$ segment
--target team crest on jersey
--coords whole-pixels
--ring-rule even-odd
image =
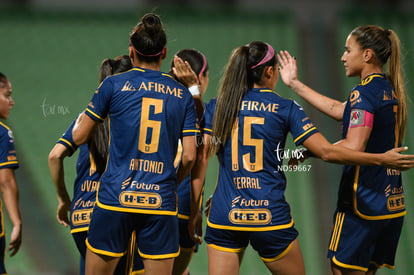
[[[128,81],[126,81],[122,89],[120,90],[123,91],[136,91],[135,87]]]
[[[349,101],[351,105],[352,108],[356,103],[358,103],[362,101],[362,99],[360,97],[360,92],[357,90],[353,90],[355,91],[352,91],[349,97]]]
[[[350,95],[349,99],[351,103],[352,102],[353,102],[359,98],[360,94],[358,90],[354,90]]]

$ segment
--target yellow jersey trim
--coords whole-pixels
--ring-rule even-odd
[[[245,248],[244,247],[240,248],[232,248],[222,247],[217,245],[211,244],[207,244],[207,246],[208,246],[215,249],[219,251],[235,253],[238,253],[245,250]]]
[[[166,76],[175,80],[173,76],[169,74],[165,73],[160,73],[164,76]]]
[[[192,130],[184,130],[181,132],[186,133],[192,132],[196,133],[200,133],[200,130],[196,129]]]
[[[139,253],[142,258],[149,259],[162,259],[173,258],[177,257],[180,253],[180,247],[176,253],[165,254],[159,255],[151,255],[142,253],[138,248],[138,251]]]
[[[258,227],[242,227],[236,226],[222,225],[214,224],[209,221],[209,219],[207,219],[207,225],[213,228],[218,229],[232,230],[239,231],[261,231],[259,232],[266,231],[277,230],[284,229],[292,227],[294,223],[293,218],[290,223],[286,224],[278,225],[274,226]]]
[[[371,262],[369,263],[374,265],[379,269],[383,267],[390,268],[388,269],[393,269],[396,267],[393,265],[384,264],[380,265],[378,264],[374,261],[369,261]]]
[[[270,89],[260,89],[259,92],[270,92],[274,93],[274,91]]]
[[[209,134],[213,132],[213,130],[209,128],[203,128],[201,129],[205,132],[209,132],[207,133],[204,134]]]
[[[99,207],[104,209],[113,211],[122,212],[134,213],[149,214],[168,215],[174,216],[177,215],[177,210],[173,211],[159,210],[147,210],[143,209],[127,208],[114,206],[110,206],[103,204],[102,203],[98,201],[98,194],[96,202]]]
[[[329,247],[330,250],[335,251],[336,251],[339,243],[339,239],[341,234],[343,224],[345,216],[345,213],[341,212],[338,212],[336,215],[336,219],[333,232],[332,235]]]
[[[7,126],[7,125],[0,121],[0,125],[1,125],[7,129],[7,130],[11,130],[11,128]]]
[[[332,257],[332,262],[336,265],[343,268],[357,270],[367,272],[368,270],[368,268],[366,268],[354,265],[350,265],[339,262],[335,257],[336,256]]]
[[[13,164],[18,164],[18,161],[8,161],[10,162],[6,162],[0,163],[0,167]]]
[[[177,215],[179,219],[188,220],[190,219],[190,216],[188,215],[186,215],[178,213],[178,215]]]
[[[87,107],[85,111],[89,113],[100,120],[103,121],[104,119],[88,108]]]
[[[266,263],[268,263],[276,261],[280,259],[286,255],[291,249],[293,244],[293,242],[288,245],[288,246],[282,253],[277,256],[273,258],[267,258],[259,257]]]
[[[66,144],[69,145],[72,150],[74,150],[74,148],[72,144],[73,143],[71,143],[67,140],[63,138],[60,138],[59,141],[61,141]]]
[[[145,72],[145,70],[138,68],[133,68],[130,70],[137,70],[135,71]]]
[[[87,247],[93,252],[97,254],[104,255],[112,257],[118,257],[118,258],[123,256],[124,254],[125,256],[125,252],[120,253],[116,253],[103,250],[93,248],[90,244],[87,238],[85,241]]]
[[[372,81],[372,79],[373,79],[377,77],[384,78],[384,76],[380,74],[373,74],[366,77],[366,78],[361,81],[361,85],[366,85]]]
[[[311,128],[305,132],[295,139],[294,140],[295,144],[296,142],[296,141],[300,140],[302,137],[306,135],[310,132],[317,129],[316,128],[315,126]]]
[[[88,226],[86,227],[79,228],[73,229],[69,232],[72,234],[81,232],[88,231]]]
[[[406,215],[406,209],[402,212],[397,213],[393,214],[381,215],[374,216],[366,215],[362,213],[358,210],[357,199],[357,192],[359,175],[360,165],[357,165],[355,171],[354,181],[353,186],[353,207],[356,214],[358,216],[363,219],[368,220],[379,220],[390,219],[400,217]]]

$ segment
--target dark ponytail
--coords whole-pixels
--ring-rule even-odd
[[[88,144],[90,153],[92,158],[96,165],[96,169],[99,173],[103,173],[106,167],[108,153],[109,135],[109,120],[105,119],[103,122],[97,125],[92,134]],[[106,59],[101,63],[100,74],[100,83],[108,76],[129,70],[133,67],[130,59],[128,55],[123,55],[113,59]]]
[[[234,126],[237,121],[240,106],[242,99],[249,89],[252,89],[255,83],[260,84],[264,69],[268,66],[276,66],[276,59],[273,48],[266,43],[259,41],[255,41],[246,46],[241,46],[235,49],[232,54],[225,70],[217,101],[213,119],[213,129],[212,136],[217,140],[221,141],[221,143],[212,143],[210,146],[210,154],[216,154],[222,148],[229,137]]]

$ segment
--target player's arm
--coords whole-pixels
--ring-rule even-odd
[[[64,167],[63,162],[64,158],[71,154],[70,153],[69,149],[65,146],[59,143],[57,143],[54,147],[49,154],[48,161],[49,168],[52,180],[54,183],[56,189],[58,202],[57,213],[57,218],[58,222],[66,227],[69,225],[69,221],[68,214],[70,207],[71,201],[65,184],[64,175]]]
[[[78,118],[73,129],[72,134],[74,143],[79,146],[87,142],[92,132],[95,127],[99,122],[94,120],[84,113],[82,113]]]
[[[190,237],[197,243],[201,243],[202,227],[201,225],[202,221],[200,210],[202,203],[202,193],[204,185],[205,176],[209,160],[209,152],[211,135],[207,134],[203,134],[202,142],[198,143],[200,144],[197,151],[197,155],[196,162],[193,169],[191,171],[191,205],[190,219],[188,224],[188,228],[190,233]]]
[[[177,177],[178,183],[182,183],[180,182],[185,179],[189,174],[193,166],[196,159],[196,136],[184,136],[182,139],[182,150],[181,163],[180,161],[179,167],[177,171]]]
[[[4,203],[5,203],[10,219],[13,225],[12,233],[11,233],[9,246],[7,251],[11,251],[10,255],[12,256],[16,254],[20,247],[22,239],[22,222],[19,207],[19,192],[13,168],[4,168],[0,170],[0,190],[2,194]]]
[[[346,138],[339,141],[335,144],[359,151],[364,151],[372,130],[374,118],[373,114],[365,110],[359,109],[352,109],[350,115],[350,124],[347,133]]]
[[[350,165],[380,165],[395,169],[404,170],[414,167],[414,155],[400,154],[408,149],[407,147],[394,148],[384,153],[375,154],[362,152],[349,149],[338,144],[332,144],[327,141],[323,135],[319,133],[315,133],[306,139],[302,144],[316,156],[327,162]]]
[[[323,95],[317,92],[301,82],[297,76],[297,70],[296,59],[290,55],[287,51],[281,51],[278,55],[278,60],[280,65],[279,69],[281,78],[282,78],[283,82],[297,94],[318,110],[338,121],[342,120],[346,102],[341,102]]]

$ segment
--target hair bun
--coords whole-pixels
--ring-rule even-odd
[[[144,15],[141,21],[144,26],[146,32],[150,35],[152,35],[159,32],[162,27],[161,19],[160,19],[158,15],[151,13]]]

